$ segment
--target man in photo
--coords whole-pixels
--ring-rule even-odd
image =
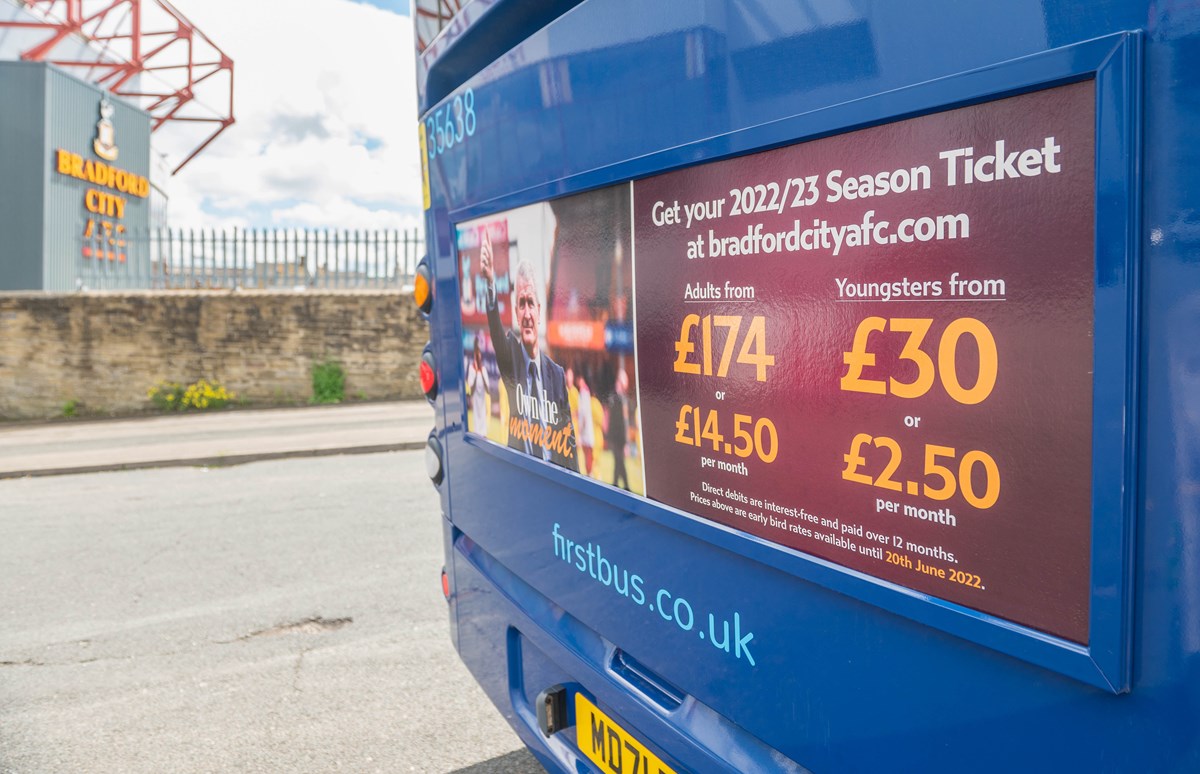
[[[526,260],[519,261],[513,274],[512,302],[514,314],[514,330],[504,330],[497,306],[491,236],[485,229],[480,252],[480,271],[486,283],[486,305],[489,328],[499,370],[509,396],[509,447],[575,471],[579,469],[564,369],[542,351],[540,340],[541,304],[533,268]]]

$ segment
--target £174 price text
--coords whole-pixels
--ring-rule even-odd
[[[754,367],[756,381],[766,382],[768,368],[775,365],[775,356],[767,352],[765,317],[753,315],[742,338],[740,348],[736,346],[742,329],[743,317],[739,315],[706,315],[688,314],[683,319],[679,337],[675,344],[676,357],[672,369],[677,373],[692,374],[708,376],[727,377],[736,352],[736,363]],[[714,328],[725,330],[719,346],[719,353],[715,352]],[[692,340],[697,327],[701,333],[699,345]],[[696,354],[699,346],[699,361],[693,361],[692,356]],[[714,363],[714,354],[718,356]]]

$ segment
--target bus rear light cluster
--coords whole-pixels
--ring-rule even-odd
[[[433,284],[428,255],[421,260],[416,269],[413,288],[414,302],[422,315],[428,318],[433,303]],[[438,394],[438,377],[436,360],[431,342],[426,344],[419,363],[419,379],[422,391],[432,405]],[[436,435],[436,428],[428,437],[425,450],[425,465],[427,474],[435,486],[439,486],[444,478],[444,450]],[[445,588],[449,584],[443,572],[443,584]]]
[[[414,285],[414,302],[422,314],[428,316],[432,306],[432,276],[427,255],[418,265],[415,272]],[[438,380],[435,360],[430,344],[426,344],[419,366],[419,378],[422,390],[429,401],[433,402],[437,396],[438,388]]]

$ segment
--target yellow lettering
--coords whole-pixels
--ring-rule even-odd
[[[106,187],[110,187],[111,175],[112,170],[102,162],[88,160],[86,170],[88,173],[88,179],[95,183]]]
[[[108,217],[114,217],[118,219],[123,219],[125,215],[126,200],[124,198],[95,189],[90,189],[85,192],[85,207],[89,212]]]
[[[142,198],[148,198],[150,191],[150,181],[146,177],[122,170],[102,162],[89,159],[85,160],[82,156],[63,149],[56,149],[55,168],[58,174],[69,176],[98,185]],[[124,200],[119,204],[113,205],[111,209],[123,213]],[[124,217],[118,213],[117,217]]]

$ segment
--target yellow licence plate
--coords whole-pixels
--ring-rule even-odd
[[[585,756],[600,767],[602,771],[617,774],[675,774],[677,773],[608,716],[601,711],[581,693],[575,693],[575,706],[578,746]]]

